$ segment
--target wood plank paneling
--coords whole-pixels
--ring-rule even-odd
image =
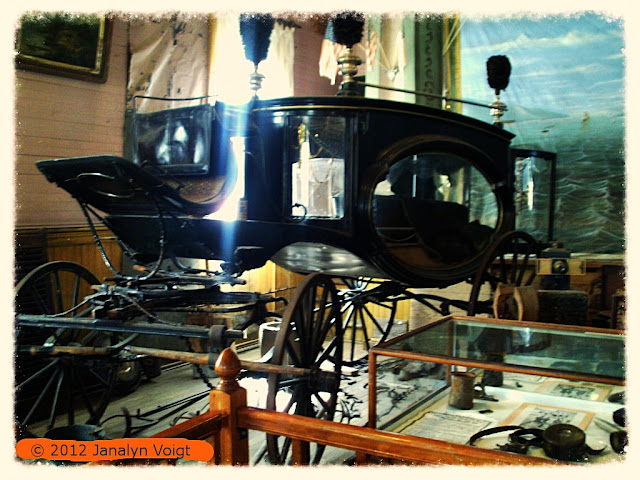
[[[86,225],[80,209],[68,193],[50,184],[34,165],[37,160],[94,155],[109,153],[122,155],[123,143],[127,65],[128,24],[122,19],[115,19],[109,61],[107,82],[103,84],[21,70],[15,71],[15,137],[16,141],[15,172],[16,227],[49,227]]]
[[[16,157],[17,171],[22,163],[31,164],[38,160],[56,158],[91,155],[97,152],[104,153],[113,153],[122,151],[122,145],[115,142],[111,139],[106,138],[102,141],[96,141],[92,142],[80,140],[67,140],[38,137],[24,139],[20,148],[20,152]],[[20,158],[24,156],[30,156],[35,158]]]
[[[58,261],[72,261],[85,267],[93,273],[102,281],[113,276],[113,274],[104,261],[89,229],[85,227],[74,229],[65,228],[59,229],[18,229],[15,233],[17,250],[15,282],[38,266],[47,262]],[[122,266],[122,252],[120,247],[113,239],[113,234],[106,229],[98,228],[98,233],[103,243],[104,249],[109,260],[116,269],[121,270]]]
[[[23,137],[64,139],[97,142],[103,141],[105,137],[118,138],[122,125],[115,125],[107,119],[103,118],[99,112],[91,111],[77,118],[77,111],[67,110],[64,118],[60,111],[54,112],[49,117],[47,113],[31,117],[23,116],[23,121],[16,125],[16,134]]]
[[[16,234],[14,248],[15,257],[14,276],[14,284],[16,284],[27,274],[38,266],[47,262],[46,239],[46,232],[43,230],[32,230],[24,232],[20,232]]]
[[[97,84],[92,88],[79,88],[73,85],[61,84],[56,85],[49,82],[41,82],[34,78],[38,74],[31,72],[20,72],[20,76],[16,86],[16,106],[24,111],[24,115],[39,115],[43,113],[55,113],[68,111],[72,113],[74,109],[81,109],[87,111],[95,110],[96,106],[92,94],[102,92],[117,95],[121,94],[120,88],[110,91],[105,87],[100,91],[101,84]],[[100,115],[105,117],[119,115],[124,109],[124,105],[109,102],[105,102],[101,107]],[[44,85],[51,88],[56,88],[60,95],[65,95],[66,102],[62,103],[57,102],[52,103],[47,92],[49,88],[40,88]]]
[[[114,276],[102,258],[100,251],[94,242],[93,236],[88,230],[84,229],[52,231],[47,233],[47,248],[49,261],[64,260],[70,260],[80,264],[87,268],[101,281]],[[98,233],[103,242],[104,249],[109,260],[116,269],[120,270],[122,266],[122,252],[118,244],[113,240],[108,239],[114,235],[105,229],[100,229]]]

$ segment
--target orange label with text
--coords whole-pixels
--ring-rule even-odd
[[[204,440],[190,440],[178,438],[143,438],[137,439],[131,438],[111,440],[80,441],[66,440],[51,440],[43,438],[20,440],[16,445],[16,454],[23,459],[59,460],[85,462],[139,459],[180,459],[207,462],[213,457],[213,447]]]

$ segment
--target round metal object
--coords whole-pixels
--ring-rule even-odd
[[[624,454],[626,447],[628,444],[628,436],[626,431],[621,430],[619,431],[615,431],[610,434],[610,443],[613,451],[619,454]]]
[[[310,369],[311,374],[303,376],[274,373],[269,375],[268,384],[267,408],[274,410],[332,421],[335,415],[341,372],[343,342],[338,293],[331,278],[322,274],[309,274],[299,285],[284,313],[280,330],[276,336],[272,364],[299,367]],[[291,439],[267,434],[267,450],[270,464],[286,464],[290,462],[291,450]],[[310,464],[318,464],[324,451],[324,446],[312,444],[310,448]]]
[[[583,458],[586,452],[586,448],[585,444],[586,438],[585,432],[579,428],[569,424],[555,424],[545,429],[543,433],[543,448],[547,456],[561,460],[578,460]]]
[[[16,359],[16,397],[15,420],[22,427],[37,432],[51,430],[57,425],[98,424],[109,402],[117,372],[117,362],[109,356],[68,355],[47,357],[22,355],[18,353]],[[15,303],[17,313],[79,317],[88,316],[89,310],[81,301],[91,293],[91,286],[102,283],[88,269],[76,263],[60,261],[43,264],[25,276],[16,286]],[[111,341],[109,333],[68,328],[22,328],[17,331],[16,346],[26,345],[100,347],[109,346]]]
[[[452,372],[451,385],[448,404],[451,406],[458,409],[468,410],[473,408],[474,400],[474,387],[476,376],[469,372]]]

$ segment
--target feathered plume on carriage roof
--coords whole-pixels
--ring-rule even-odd
[[[504,90],[508,86],[511,69],[511,65],[508,57],[501,55],[496,55],[489,58],[486,63],[488,80],[489,86],[495,90],[497,96],[501,90]]]
[[[275,20],[271,14],[267,13],[244,13],[240,15],[239,26],[245,53],[245,57],[256,66],[267,57],[268,51],[270,44],[270,37],[274,26]]]
[[[364,29],[365,22],[365,18],[362,13],[351,11],[345,11],[335,14],[333,17],[333,30],[336,42],[350,48],[361,41]]]

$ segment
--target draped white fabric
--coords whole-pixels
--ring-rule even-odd
[[[131,57],[128,88],[129,106],[133,107],[133,96],[138,95],[171,98],[187,98],[207,95],[208,59],[208,20],[206,16],[194,17],[185,17],[175,16],[170,18],[150,18],[132,19],[131,24],[129,42]],[[137,99],[136,104],[137,111],[147,111],[168,108],[172,106],[164,102]],[[182,103],[174,106],[186,106]]]
[[[234,14],[222,14],[216,17],[216,24],[215,28],[209,86],[209,92],[218,100],[234,104],[247,102],[253,93],[250,89],[250,76],[254,69],[253,64],[245,58],[244,50],[240,33],[238,16]],[[276,22],[270,38],[270,43],[267,58],[258,65],[258,72],[265,76],[261,88],[258,92],[258,97],[262,99],[282,97],[293,95],[293,70],[295,50],[294,45],[294,28],[284,26]]]
[[[129,107],[133,107],[133,96],[150,96],[168,98],[190,98],[210,95],[215,99],[231,103],[244,103],[254,94],[250,89],[249,77],[255,66],[245,58],[237,13],[216,15],[213,46],[214,52],[209,53],[209,30],[211,22],[207,16],[181,16],[132,19],[129,40],[131,54],[130,75],[128,87]],[[293,95],[294,28],[284,26],[276,22],[270,40],[270,45],[267,58],[259,64],[258,72],[266,76],[257,95],[263,99]],[[171,105],[166,102],[137,99],[135,105],[137,111],[148,111],[187,105]]]

